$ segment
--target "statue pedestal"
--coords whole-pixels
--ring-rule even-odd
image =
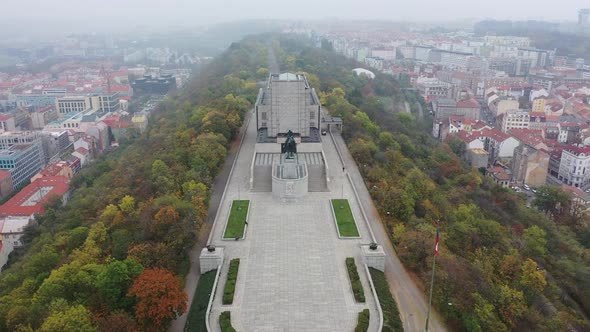
[[[361,247],[362,257],[363,263],[367,264],[367,266],[372,267],[383,272],[385,268],[385,253],[382,246],[379,244],[375,250],[371,249],[369,245],[362,245]]]
[[[272,177],[272,191],[274,196],[283,199],[297,198],[302,197],[308,193],[308,181],[307,166],[304,161],[300,161],[296,153],[294,158],[286,158],[286,154],[282,154],[279,164],[273,164]]]
[[[224,257],[224,249],[217,247],[214,252],[209,252],[207,248],[202,248],[200,256],[200,270],[201,274],[217,269],[223,263]]]

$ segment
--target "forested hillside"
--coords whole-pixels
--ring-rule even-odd
[[[267,77],[267,35],[236,42],[178,95],[166,99],[154,114],[147,133],[84,170],[73,182],[74,194],[66,208],[54,201],[26,235],[27,248],[0,276],[0,331],[63,331],[164,330],[171,320],[186,309],[186,299],[179,276],[185,276],[188,266],[187,252],[194,242],[196,233],[203,227],[211,184],[225,158],[230,140],[234,137],[258,90],[256,82]],[[374,81],[350,73],[356,64],[327,50],[315,48],[303,40],[282,36],[271,43],[284,71],[306,71],[311,85],[317,88],[323,103],[332,114],[344,118],[344,137],[359,166],[402,261],[428,286],[436,222],[443,233],[437,264],[434,304],[453,330],[474,331],[560,331],[572,327],[582,331],[589,328],[583,313],[590,312],[590,234],[586,221],[569,213],[571,209],[555,209],[555,201],[545,201],[546,213],[526,208],[521,197],[492,183],[476,170],[465,167],[449,146],[436,142],[428,134],[429,122],[418,109],[419,100],[413,93],[402,90],[396,81],[379,73]],[[412,113],[400,112],[402,102],[408,101]]]
[[[229,143],[236,134],[257,93],[256,76],[258,68],[265,64],[267,52],[264,44],[254,39],[234,44],[193,81],[191,85],[178,95],[169,97],[159,105],[146,134],[95,163],[73,179],[74,194],[65,208],[55,200],[37,220],[39,224],[26,230],[24,255],[12,258],[10,266],[0,275],[0,331],[114,331],[165,330],[171,320],[186,310],[187,297],[183,290],[181,276],[185,275],[189,265],[187,254],[205,220],[211,184],[226,156]],[[268,72],[261,72],[263,79]]]
[[[301,71],[309,73],[311,85],[320,86],[322,103],[333,115],[344,119],[344,138],[364,177],[403,264],[422,280],[426,290],[429,285],[436,225],[440,227],[442,239],[438,258],[433,302],[453,331],[563,331],[573,327],[580,331],[590,329],[585,315],[590,311],[590,261],[588,220],[575,213],[568,195],[558,211],[555,204],[563,197],[558,190],[544,189],[545,199],[539,204],[546,213],[524,207],[524,197],[496,185],[477,170],[466,167],[447,144],[437,142],[429,136],[430,119],[423,119],[417,103],[421,102],[413,93],[402,90],[395,80],[378,73],[374,81],[352,75],[351,70],[359,65],[328,50],[314,48],[301,39],[284,37],[275,47],[283,70]],[[399,112],[404,101],[410,102],[411,113]]]

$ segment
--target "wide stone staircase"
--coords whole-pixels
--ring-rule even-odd
[[[255,157],[253,175],[253,192],[272,192],[272,165],[275,160],[278,162],[280,158],[280,154],[272,153],[257,153]],[[326,177],[325,164],[321,153],[299,153],[299,158],[301,158],[307,163],[308,177],[308,192],[325,192],[329,191],[327,186]]]
[[[325,164],[321,153],[303,153],[302,156],[305,160],[307,165],[308,173],[308,192],[324,192],[328,191],[326,179]]]
[[[274,158],[278,158],[280,154],[266,153],[257,153],[255,157],[253,176],[253,185],[252,192],[272,192],[272,165]]]

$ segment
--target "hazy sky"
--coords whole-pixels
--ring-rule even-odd
[[[82,29],[85,25],[78,22],[82,21],[89,25],[108,24],[120,25],[131,24],[135,25],[148,20],[160,19],[149,25],[194,25],[244,19],[276,18],[283,19],[317,19],[322,18],[407,20],[418,21],[433,20],[442,21],[466,18],[533,19],[558,20],[576,20],[578,8],[590,7],[590,0],[569,0],[553,1],[531,0],[498,0],[492,1],[470,0],[294,0],[286,1],[272,0],[78,0],[0,0],[0,18],[10,19],[47,18],[62,20],[76,18],[76,25]]]

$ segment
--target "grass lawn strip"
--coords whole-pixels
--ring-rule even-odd
[[[244,230],[246,225],[249,207],[249,200],[233,200],[226,228],[224,234],[224,238],[228,239],[243,238],[244,236]]]
[[[206,314],[210,296],[213,290],[217,270],[213,270],[201,275],[198,283],[186,322],[185,331],[190,332],[206,332]]]
[[[349,203],[347,199],[332,199],[331,202],[336,220],[340,236],[345,237],[358,237],[359,233],[351,210]]]
[[[236,283],[237,279],[240,261],[239,257],[231,260],[224,289],[222,301],[224,305],[232,304],[234,296]]]
[[[345,259],[348,273],[352,288],[354,297],[357,302],[364,303],[365,299],[364,290],[361,283],[355,261],[353,257],[349,257]]]
[[[382,331],[388,331],[403,332],[403,326],[397,304],[389,289],[389,285],[383,272],[373,268],[369,268],[371,276],[383,313],[383,327]]]
[[[225,311],[220,314],[219,321],[220,327],[222,332],[236,332],[236,331],[231,324],[231,312],[227,311]]]

